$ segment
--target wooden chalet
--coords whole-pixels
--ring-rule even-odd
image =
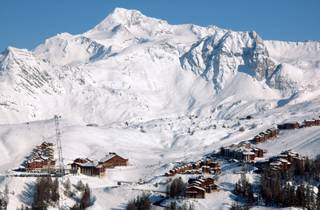
[[[256,135],[253,139],[253,143],[257,144],[260,143],[264,142],[265,140],[265,136],[260,134],[258,135]]]
[[[55,170],[56,161],[55,161],[54,157],[54,153],[53,144],[49,142],[44,141],[39,145],[34,148],[24,164],[24,167],[27,172],[51,172]]]
[[[254,161],[256,156],[254,152],[250,150],[246,150],[248,151],[243,151],[242,154],[242,160],[245,162],[252,162]]]
[[[303,127],[307,127],[318,126],[320,125],[320,119],[315,119],[311,120],[304,120],[303,125]]]
[[[267,129],[265,133],[266,133],[268,139],[274,138],[277,137],[278,133],[279,135],[279,130],[276,128],[269,128],[271,129]]]
[[[76,174],[82,174],[90,176],[103,176],[105,173],[105,168],[100,164],[96,161],[91,160],[87,158],[85,159],[78,158],[74,160],[74,161],[71,165],[71,173]]]
[[[165,173],[165,176],[173,176],[177,174],[200,174],[204,173],[213,174],[217,174],[221,172],[220,164],[217,162],[213,162],[212,160],[208,159],[204,160],[199,160],[195,162],[188,163],[174,168]]]
[[[108,168],[113,168],[117,166],[124,166],[128,165],[128,159],[123,158],[118,155],[115,153],[109,153],[99,161],[93,160],[88,159],[88,158],[84,159],[80,158],[75,159],[71,165],[71,173],[76,174],[84,174],[90,176],[101,176],[105,175],[105,169]]]
[[[254,162],[255,160],[255,158],[259,158],[263,157],[264,151],[261,149],[256,147],[252,147],[251,144],[245,143],[247,144],[233,144],[229,146],[220,148],[220,154],[225,157],[235,159],[240,161],[249,162]]]
[[[278,129],[282,130],[289,129],[296,129],[300,128],[300,124],[297,122],[287,122],[289,123],[279,124],[277,125]]]
[[[26,163],[26,167],[25,167],[27,172],[50,172],[54,170],[55,169],[55,165],[56,161],[55,160],[47,159],[32,159]]]
[[[214,179],[210,177],[205,178],[201,177],[196,177],[198,178],[190,178],[188,181],[188,186],[187,186],[185,194],[186,194],[186,197],[191,198],[203,198],[205,197],[205,193],[211,193],[212,191],[217,189],[217,186]]]
[[[186,189],[186,190],[185,194],[187,198],[198,198],[203,199],[205,198],[205,194],[206,190],[201,187],[195,186],[188,186]]]
[[[252,147],[252,151],[255,153],[255,157],[262,158],[264,155],[264,150],[256,147],[254,147],[253,149]]]
[[[108,154],[99,161],[100,164],[105,168],[113,168],[117,166],[127,166],[128,164],[128,159],[126,159],[116,154],[116,153],[111,152]]]
[[[279,133],[279,129],[274,128],[270,128],[271,129],[267,129],[265,132],[261,132],[252,139],[251,142],[255,144],[262,143],[270,139],[276,138]]]
[[[284,172],[290,169],[290,168],[293,164],[299,167],[300,168],[304,168],[306,160],[307,159],[303,156],[301,156],[297,153],[290,151],[292,150],[287,150],[274,157],[270,158],[268,162],[264,162],[259,165],[261,166],[257,166],[263,170],[265,168],[269,168],[274,171],[279,171]]]

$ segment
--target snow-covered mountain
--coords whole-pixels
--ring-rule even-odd
[[[11,123],[50,118],[53,113],[59,113],[69,119],[84,122],[96,122],[106,124],[125,120],[150,119],[165,115],[192,113],[220,116],[228,116],[229,109],[216,109],[227,104],[240,107],[238,102],[245,103],[249,106],[259,100],[270,108],[276,107],[279,100],[301,97],[305,94],[316,93],[320,78],[320,42],[304,42],[298,43],[262,40],[256,32],[237,32],[212,26],[204,27],[189,24],[183,25],[170,25],[165,21],[145,16],[138,11],[118,8],[92,29],[82,34],[74,35],[63,33],[48,39],[33,50],[19,49],[8,47],[0,56],[0,84],[1,88],[0,109],[1,123]]]
[[[31,206],[31,197],[25,190],[34,184],[34,177],[5,177],[11,169],[16,168],[32,150],[44,140],[54,143],[56,126],[51,118],[56,114],[62,116],[60,123],[63,154],[66,165],[78,157],[91,157],[98,158],[108,152],[116,152],[129,159],[129,167],[108,169],[106,177],[100,179],[86,176],[67,176],[74,185],[79,180],[89,183],[97,200],[92,209],[123,209],[126,202],[142,191],[158,191],[167,180],[161,176],[177,162],[194,161],[223,146],[250,139],[258,133],[287,120],[298,121],[319,117],[320,105],[320,41],[299,42],[265,41],[255,32],[237,32],[212,26],[202,27],[190,24],[180,25],[171,25],[165,21],[145,16],[138,11],[117,8],[100,23],[92,29],[77,35],[62,33],[48,39],[32,50],[9,47],[0,54],[0,155],[0,192],[8,184],[11,190],[8,209],[17,209],[21,204]],[[260,144],[268,157],[277,154],[285,149],[291,149],[312,157],[319,153],[319,126],[282,132],[277,140]],[[210,194],[208,198],[194,202],[196,209],[229,209],[233,201],[233,186],[240,176],[234,172],[235,167],[222,167],[223,172],[217,182],[222,191]],[[67,209],[74,204],[74,200],[61,197],[62,208]],[[98,127],[85,126],[89,123]]]

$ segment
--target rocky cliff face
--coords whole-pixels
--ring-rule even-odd
[[[236,32],[228,31],[224,33],[216,33],[213,35],[208,36],[202,39],[191,47],[191,49],[180,58],[182,67],[185,69],[190,70],[204,78],[213,82],[216,92],[221,91],[228,82],[239,72],[245,73],[255,78],[260,81],[267,79],[272,75],[275,69],[275,63],[269,58],[269,54],[261,38],[254,32]]]

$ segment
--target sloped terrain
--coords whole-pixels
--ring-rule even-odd
[[[77,35],[63,33],[48,39],[33,51],[21,50],[10,47],[1,54],[0,59],[2,93],[0,111],[2,124],[47,119],[54,113],[59,113],[68,119],[87,123],[94,122],[105,124],[126,120],[147,119],[157,118],[162,115],[195,113],[207,115],[211,110],[217,110],[217,106],[229,103],[237,104],[239,100],[258,99],[268,104],[272,100],[280,100],[305,93],[316,93],[319,80],[319,46],[319,42],[290,43],[271,41],[264,41],[254,32],[236,32],[215,27],[201,27],[193,25],[170,25],[165,21],[147,17],[135,10],[117,9],[95,27],[87,32]],[[220,110],[220,115],[225,110]]]
[[[301,120],[319,117],[320,103],[318,86],[320,82],[320,42],[296,42],[268,41],[262,40],[256,32],[237,32],[212,26],[202,27],[190,24],[180,25],[171,25],[165,21],[145,16],[138,11],[118,8],[92,29],[82,34],[74,35],[63,33],[48,39],[33,50],[19,49],[9,47],[0,54],[0,152],[2,156],[0,163],[0,171],[3,175],[19,165],[35,146],[45,140],[55,142],[54,114],[61,115],[62,143],[65,164],[78,157],[99,157],[107,152],[116,152],[129,158],[130,166],[126,168],[118,168],[110,170],[105,178],[100,179],[83,176],[69,177],[74,184],[80,179],[90,184],[97,199],[94,209],[123,209],[126,202],[136,194],[142,191],[148,192],[163,181],[160,176],[175,162],[199,159],[204,155],[218,149],[223,146],[249,139],[259,132],[287,120]],[[267,143],[261,146],[273,155],[286,149],[293,149],[306,155],[316,156],[320,145],[318,127],[284,133],[276,143]],[[211,209],[213,203],[219,209],[228,209],[232,201],[230,188],[239,177],[230,170],[225,172],[220,181],[221,186],[230,186],[208,199],[194,202],[197,209]],[[14,209],[22,203],[27,204],[25,199],[21,199],[25,184],[34,181],[26,178],[0,179],[1,190],[7,182],[12,187],[15,194],[10,195],[9,209]],[[116,188],[118,181],[130,183]],[[87,127],[87,123],[98,124],[98,127]],[[252,116],[252,120],[242,120],[248,115]],[[142,181],[146,182],[142,186],[137,183]]]

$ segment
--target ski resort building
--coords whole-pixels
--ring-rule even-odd
[[[215,185],[215,181],[213,178],[209,177],[207,178],[200,177],[196,178],[190,178],[188,181],[188,186],[186,187],[186,191],[185,193],[187,198],[205,198],[205,193],[210,193],[218,188],[216,184]]]
[[[271,158],[266,162],[259,163],[255,166],[261,169],[264,169],[269,168],[274,171],[277,171],[284,172],[288,170],[289,170],[292,165],[298,166],[298,168],[304,168],[306,163],[306,157],[302,156],[297,153],[292,151],[293,150],[287,150],[274,157]]]
[[[127,166],[128,164],[128,159],[126,159],[120,156],[113,152],[111,152],[108,154],[99,161],[99,165],[100,164],[105,168],[113,168],[117,166]]]
[[[278,129],[282,130],[291,129],[296,129],[300,128],[300,124],[297,122],[287,122],[289,123],[279,124],[277,125]]]
[[[94,161],[87,158],[85,159],[78,158],[74,160],[74,161],[71,165],[71,173],[76,174],[82,174],[90,176],[103,176],[105,173],[105,169],[98,161]]]
[[[191,162],[174,168],[174,169],[169,170],[169,172],[165,173],[165,176],[173,176],[177,174],[219,174],[221,171],[220,164],[217,162],[213,162],[212,160],[208,159],[204,160],[200,160],[195,162]]]
[[[115,153],[108,153],[107,155],[98,161],[99,160],[92,160],[88,158],[83,159],[79,158],[75,159],[71,165],[71,173],[76,174],[82,174],[90,176],[101,176],[105,175],[105,169],[108,168],[113,168],[119,166],[127,166],[128,164],[128,159],[126,159],[120,156]]]
[[[265,132],[261,132],[252,139],[251,142],[255,144],[262,143],[268,140],[273,139],[277,137],[279,133],[279,129],[275,128],[269,128],[271,129],[267,129]]]
[[[307,127],[318,126],[320,125],[320,119],[315,119],[311,120],[304,120],[303,125],[303,127]]]
[[[203,187],[193,186],[188,186],[186,189],[186,190],[185,194],[187,198],[197,198],[204,199],[205,197],[205,189],[201,188]]]
[[[224,156],[225,157],[234,159],[245,162],[254,162],[255,160],[255,158],[259,158],[263,157],[264,152],[262,149],[255,147],[251,147],[253,146],[249,143],[244,143],[240,144],[233,144],[229,146],[225,147],[221,147],[220,151],[220,155]]]
[[[56,160],[54,158],[54,153],[53,144],[48,142],[44,142],[37,146],[33,150],[29,156],[26,160],[24,164],[23,164],[27,172],[47,172],[49,173],[55,171]]]

